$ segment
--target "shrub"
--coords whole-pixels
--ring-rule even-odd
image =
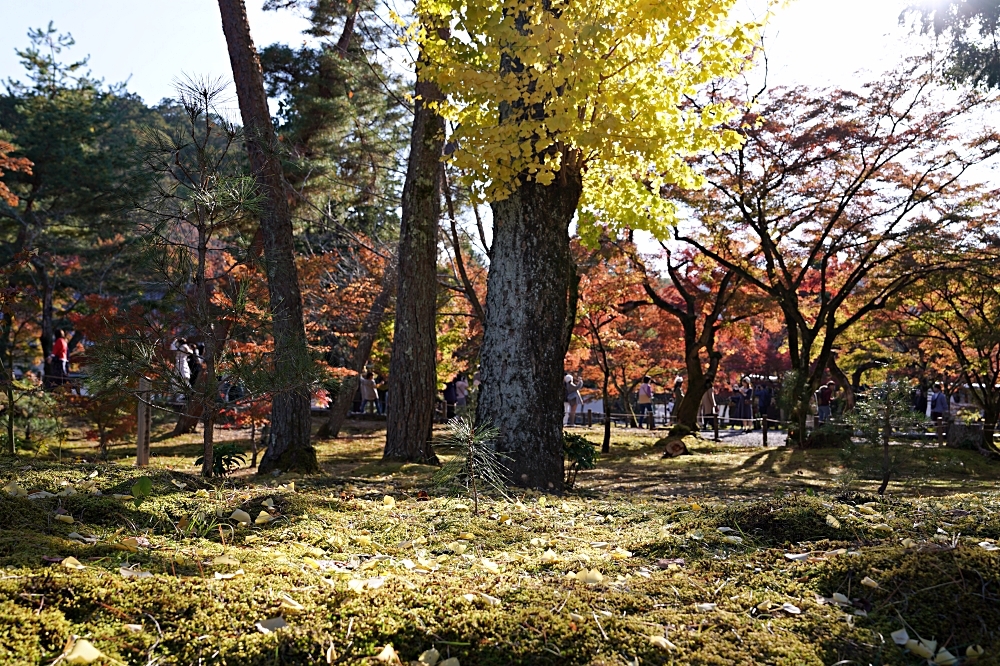
[[[242,465],[246,463],[242,450],[235,444],[230,442],[215,446],[213,452],[213,476],[223,477],[227,476],[237,469]],[[195,460],[195,465],[202,465],[204,462],[204,455]]]
[[[822,425],[811,432],[806,439],[805,448],[842,448],[850,444],[852,440],[853,431],[851,427],[841,424],[831,424],[827,423]]]
[[[593,443],[581,435],[564,431],[563,435],[564,451],[565,457],[568,463],[564,484],[567,489],[574,486],[578,471],[592,469],[596,466],[597,450]]]

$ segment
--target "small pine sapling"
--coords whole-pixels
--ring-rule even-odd
[[[455,451],[454,457],[443,466],[435,476],[435,480],[439,486],[460,487],[472,496],[474,513],[478,515],[479,506],[478,501],[480,491],[488,487],[506,498],[506,488],[509,471],[505,463],[509,458],[495,449],[494,440],[500,431],[488,423],[475,426],[472,415],[463,415],[451,419],[447,424],[448,433],[441,442],[441,446]]]

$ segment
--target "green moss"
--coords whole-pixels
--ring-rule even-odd
[[[139,507],[110,495],[127,491],[142,472],[123,465],[63,465],[24,459],[0,461],[0,481],[16,480],[28,490],[58,491],[62,482],[81,483],[94,471],[101,494],[30,500],[0,496],[0,664],[52,663],[73,634],[85,637],[121,663],[264,665],[324,663],[331,644],[343,663],[368,663],[389,642],[407,661],[431,646],[470,665],[531,664],[618,664],[638,658],[642,664],[750,664],[916,663],[887,639],[905,621],[912,631],[962,650],[973,641],[1000,655],[1000,604],[996,604],[1000,557],[976,544],[986,538],[1000,538],[1000,503],[994,491],[884,500],[861,494],[787,491],[801,469],[817,474],[832,461],[786,450],[746,451],[697,443],[683,462],[646,459],[650,437],[623,442],[592,472],[581,473],[581,492],[561,498],[524,494],[510,502],[488,497],[479,517],[457,507],[465,499],[436,496],[417,502],[430,470],[420,466],[379,467],[375,448],[343,468],[343,474],[296,479],[296,490],[278,487],[292,479],[243,477],[214,484],[168,470],[152,470],[153,495]],[[237,507],[255,517],[262,509],[280,517],[267,525],[234,528],[226,518]],[[755,492],[734,497],[726,490],[742,467],[766,482]],[[680,472],[702,483],[668,495],[645,492],[650,482],[681,479]],[[868,617],[848,616],[843,608],[815,602],[836,592],[848,595]],[[590,587],[565,575],[583,568],[599,568],[607,584]],[[238,559],[245,574],[225,581],[214,576],[238,567],[212,563],[223,552]],[[627,493],[602,489],[600,479],[637,474]],[[264,635],[254,623],[283,614],[289,627]],[[381,588],[350,592],[347,579],[384,578]],[[442,560],[434,573],[417,573],[403,561]],[[314,568],[326,560],[356,567],[346,576]],[[78,572],[46,559],[71,555],[88,567]],[[795,604],[802,614],[758,608],[764,601]],[[153,573],[149,579],[124,578],[123,565]],[[666,635],[676,649],[666,651],[650,642],[649,635]],[[99,537],[92,546],[67,539],[72,531]],[[70,525],[53,520],[60,506],[79,521]],[[128,536],[143,539],[137,553],[121,549]],[[539,555],[551,547],[562,561],[544,565]],[[452,545],[466,533],[466,553],[455,554]],[[809,562],[790,561],[787,553],[812,553]],[[482,557],[500,564],[499,574],[486,570]],[[880,582],[876,590],[859,584],[866,575]],[[613,559],[614,548],[632,551],[633,557]],[[684,558],[683,565],[661,563],[662,558]],[[387,493],[397,500],[393,508],[381,501]],[[281,595],[303,606],[291,611]],[[899,545],[904,537],[915,540],[913,549]],[[697,610],[706,601],[718,605],[711,611]],[[825,555],[842,548],[857,554]]]

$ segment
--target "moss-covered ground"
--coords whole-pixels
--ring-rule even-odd
[[[919,664],[927,661],[895,643],[890,634],[904,627],[912,638],[936,639],[939,663],[984,649],[978,663],[1000,663],[1000,543],[1000,495],[995,491],[1000,467],[970,452],[900,446],[894,456],[899,477],[884,500],[870,494],[876,483],[842,468],[836,452],[724,447],[690,440],[692,455],[663,461],[648,436],[616,431],[612,453],[579,477],[576,489],[561,497],[519,492],[483,500],[476,516],[469,498],[434,491],[431,467],[380,463],[380,431],[359,425],[344,438],[320,443],[323,476],[258,478],[246,470],[223,482],[196,478],[197,437],[157,438],[152,469],[131,468],[128,447],[115,448],[110,463],[93,462],[93,450],[84,442],[70,442],[58,461],[50,455],[0,459],[0,484],[61,495],[32,499],[0,493],[0,665],[65,663],[74,640],[87,640],[106,656],[92,663],[157,665],[384,663],[390,643],[404,664],[432,648],[465,664]],[[153,479],[152,495],[138,506],[124,497],[143,473]],[[230,517],[237,508],[256,518],[264,511],[269,523],[242,525]]]

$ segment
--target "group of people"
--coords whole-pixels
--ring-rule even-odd
[[[453,418],[457,408],[464,407],[469,404],[471,393],[479,384],[479,374],[477,371],[473,376],[471,384],[466,373],[460,373],[446,383],[444,388],[440,395],[439,402],[443,407],[444,416],[448,419]],[[357,413],[364,414],[374,413],[380,415],[384,415],[386,406],[386,394],[383,378],[369,371],[361,376],[359,380],[360,406]]]

